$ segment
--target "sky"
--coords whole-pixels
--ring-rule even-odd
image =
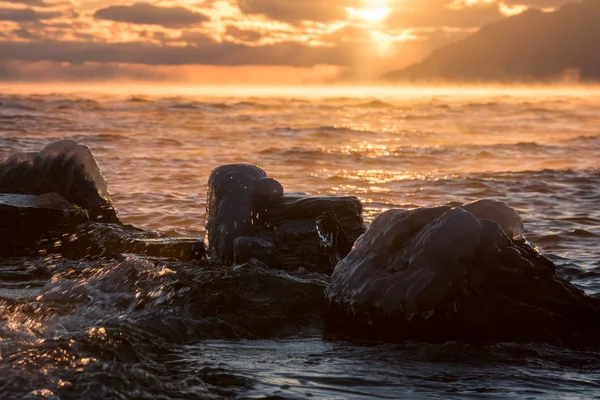
[[[132,2],[117,0],[0,0],[0,82],[83,82],[129,81],[166,83],[229,84],[265,83],[280,84],[318,84],[338,82],[371,82],[385,72],[418,62],[435,49],[469,35],[485,24],[535,8],[550,12],[570,1],[566,0],[179,0],[141,0]]]

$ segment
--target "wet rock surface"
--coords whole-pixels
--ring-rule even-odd
[[[178,270],[176,284],[184,286],[174,286],[171,290],[175,293],[180,293],[177,300],[173,300],[173,305],[184,306],[192,318],[203,318],[199,336],[217,338],[266,338],[304,336],[309,330],[320,335],[323,331],[323,322],[322,317],[327,305],[323,293],[329,281],[325,275],[301,271],[288,271],[276,270],[257,260],[235,266],[207,265],[194,269],[184,267]]]
[[[166,237],[121,223],[110,199],[106,182],[89,148],[72,141],[66,140],[49,144],[38,153],[16,153],[7,158],[0,166],[0,256],[11,256],[44,253],[62,254],[68,257],[118,258],[124,253],[132,253],[185,260],[198,260],[205,256],[203,238],[176,238]]]
[[[331,329],[368,337],[396,341],[401,340],[491,342],[503,341],[526,342],[543,342],[560,345],[575,346],[597,343],[600,330],[600,302],[589,297],[557,274],[553,263],[536,252],[522,238],[522,221],[506,204],[490,201],[483,201],[460,207],[447,206],[412,210],[390,210],[378,216],[347,257],[337,265],[326,293],[331,309],[328,321]]]
[[[300,193],[284,194],[281,184],[275,180],[267,177],[266,173],[260,168],[242,164],[234,164],[220,167],[214,170],[209,180],[207,200],[207,223],[208,255],[216,262],[227,264],[246,261],[251,258],[257,258],[275,268],[293,270],[302,267],[310,270],[321,271],[327,270],[329,265],[328,256],[321,250],[319,238],[316,228],[316,219],[326,211],[334,212],[344,228],[350,242],[354,242],[364,231],[361,202],[355,197],[347,196],[311,196]]]
[[[149,232],[131,225],[89,223],[79,226],[75,234],[70,236],[63,246],[63,254],[69,257],[119,258],[124,253],[138,254],[156,257],[174,258],[180,260],[201,260],[205,255],[203,238],[164,237],[154,232]]]
[[[207,227],[208,261],[203,238],[172,238],[120,223],[110,202],[106,185],[88,149],[70,142],[58,142],[35,154],[18,154],[8,159],[0,169],[1,189],[27,193],[54,189],[60,193],[28,194],[0,194],[0,256],[59,254],[66,263],[119,263],[125,282],[144,284],[138,273],[141,265],[157,268],[164,284],[147,298],[135,298],[142,310],[148,302],[187,310],[174,324],[202,337],[283,337],[310,326],[328,334],[394,341],[541,342],[567,346],[597,344],[600,327],[600,301],[589,297],[557,274],[553,263],[536,252],[523,237],[524,226],[517,212],[503,203],[490,200],[411,210],[390,210],[377,217],[365,233],[360,200],[350,196],[312,196],[300,193],[284,193],[282,185],[257,166],[241,164],[227,165],[215,169],[209,180],[207,200]],[[4,267],[3,281],[11,285],[22,279],[40,280],[54,272],[37,268],[21,270],[11,265]],[[17,181],[25,176],[33,179],[18,186]],[[77,302],[86,298],[75,292]],[[178,275],[176,280],[169,280],[170,273]]]
[[[199,260],[205,256],[203,238],[166,237],[128,225],[90,222],[87,211],[82,209],[55,193],[49,193],[41,195],[0,194],[0,256],[13,256],[54,253],[73,258],[87,257],[102,258],[119,258],[124,253],[132,253],[158,257],[173,258],[181,260]]]
[[[88,211],[91,221],[119,222],[116,211],[112,204],[108,191],[106,182],[89,148],[70,140],[64,140],[49,144],[37,153],[16,153],[7,158],[0,166],[0,192],[22,194],[37,195],[54,192],[59,194],[67,200]]]
[[[55,192],[39,196],[12,194],[0,194],[0,256],[6,256],[46,252],[55,247],[55,242],[72,233],[78,225],[89,221],[87,212],[69,202]]]

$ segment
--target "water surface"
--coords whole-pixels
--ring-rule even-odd
[[[559,270],[592,295],[600,296],[600,90],[558,91],[410,91],[398,89],[374,96],[358,92],[309,96],[306,92],[253,95],[153,95],[94,93],[0,94],[0,159],[16,151],[37,151],[51,141],[70,138],[89,146],[98,160],[121,218],[126,222],[172,234],[203,235],[206,185],[211,169],[225,163],[259,164],[291,192],[355,194],[364,202],[367,223],[380,211],[395,207],[413,207],[489,198],[506,201],[523,215],[528,238],[559,265]],[[262,398],[269,395],[287,398],[497,398],[501,399],[600,398],[600,354],[594,351],[577,352],[543,346],[502,344],[493,346],[351,343],[310,331],[279,340],[223,340],[195,335],[171,340],[169,329],[185,334],[185,328],[156,321],[169,313],[169,300],[162,276],[168,268],[145,260],[129,260],[130,266],[149,279],[130,281],[123,265],[65,265],[63,260],[52,259],[2,261],[0,291],[0,392],[6,398],[146,398]],[[142,310],[136,302],[142,295],[154,300]],[[153,333],[144,330],[152,322],[157,326]]]

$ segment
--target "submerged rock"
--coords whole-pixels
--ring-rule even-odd
[[[251,258],[257,258],[273,267],[290,270],[302,267],[312,270],[327,271],[329,263],[320,248],[320,243],[315,224],[316,218],[327,211],[335,212],[351,243],[364,232],[361,202],[355,197],[331,196],[310,196],[298,193],[284,194],[281,184],[274,179],[268,178],[263,170],[254,166],[242,164],[221,166],[213,171],[209,180],[207,199],[207,253],[214,261],[227,264],[244,262]]]
[[[185,305],[191,319],[202,319],[199,336],[207,338],[272,338],[295,337],[306,335],[312,330],[312,335],[322,334],[322,317],[327,305],[323,293],[328,283],[324,275],[301,271],[283,271],[271,268],[257,260],[252,260],[247,263],[235,266],[210,265],[195,269],[185,268],[178,270],[176,286],[165,290],[177,294],[177,299],[173,301],[172,306]],[[189,319],[184,323],[189,326]]]
[[[70,140],[65,140],[52,143],[37,153],[19,153],[9,156],[0,166],[0,193],[11,193],[37,195],[54,192],[59,194],[67,200],[88,211],[90,218],[95,221],[112,222],[119,223],[117,213],[112,204],[108,191],[106,182],[89,148]]]
[[[558,276],[552,262],[536,253],[522,240],[523,224],[518,214],[503,203],[486,200],[459,207],[446,206],[413,210],[390,210],[377,217],[349,254],[336,267],[326,294],[332,309],[329,320],[331,328],[389,340],[465,341],[474,342],[517,341],[535,341],[569,345],[583,345],[597,342],[600,331],[600,303]]]

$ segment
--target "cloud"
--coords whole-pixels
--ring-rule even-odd
[[[40,0],[3,0],[1,1],[5,3],[20,4],[26,5],[34,7],[49,7],[54,5],[55,4],[49,3],[44,2],[46,1]]]
[[[95,11],[94,18],[99,19],[135,24],[159,25],[168,28],[178,29],[190,26],[198,25],[209,20],[207,16],[183,7],[164,7],[158,6],[148,3],[139,2],[129,6],[119,5],[114,5]]]
[[[19,42],[0,41],[0,59],[9,60],[68,62],[77,64],[86,62],[131,63],[154,65],[175,65],[194,64],[217,65],[283,65],[305,67],[321,64],[343,65],[352,65],[355,52],[352,46],[342,45],[332,48],[306,46],[300,43],[291,42],[255,47],[231,43],[220,43],[209,41],[197,46],[161,46],[142,43],[109,43],[66,41]]]
[[[0,8],[0,21],[25,22],[37,22],[41,20],[53,19],[62,16],[61,12],[39,12],[29,8],[18,9],[14,8]]]
[[[264,66],[292,68],[311,68],[316,65],[328,65],[343,69],[344,76],[364,77],[376,76],[382,71],[419,61],[439,46],[461,39],[485,24],[505,18],[506,11],[517,12],[522,6],[544,8],[559,7],[569,0],[319,0],[194,0],[184,3],[171,0],[141,0],[136,3],[128,3],[124,0],[83,0],[77,3],[66,0],[0,0],[0,63],[18,63],[53,79],[61,78],[53,72],[44,73],[40,65],[52,65],[53,70],[70,71],[75,76],[91,74],[106,77],[101,71],[102,65],[119,76],[134,79],[163,79],[139,68],[123,69],[125,64],[145,65],[150,69],[178,68],[185,65],[230,66]],[[389,7],[389,13],[382,21],[352,18],[346,8],[373,8]],[[70,67],[56,67],[66,62]],[[14,64],[9,70],[15,72]]]
[[[229,25],[226,30],[226,34],[234,41],[242,42],[247,43],[257,43],[263,38],[263,34],[259,31],[241,29],[235,26]]]
[[[129,80],[145,80],[150,81],[167,79],[167,75],[159,69],[141,65],[123,65],[111,63],[90,63],[80,64],[58,63],[46,61],[29,62],[13,61],[0,62],[0,81],[70,81],[74,82],[81,81]]]
[[[347,15],[345,8],[353,5],[358,2],[351,0],[329,0],[325,1],[321,0],[238,0],[238,4],[243,13],[250,14],[258,14],[276,20],[293,23],[298,23],[304,20],[326,22],[346,19]]]
[[[193,65],[171,66],[152,66],[136,64],[100,63],[70,64],[45,61],[35,62],[12,62],[0,62],[0,82],[42,82],[46,81],[61,82],[82,82],[87,83],[100,82],[104,84],[112,82],[130,82],[137,81],[141,82],[215,84],[229,84],[233,83],[244,84],[252,83],[279,84],[310,84],[331,82],[340,76],[340,69],[334,66],[318,66],[302,68],[295,67],[233,66],[213,66]]]
[[[502,0],[502,2],[509,6],[520,5],[524,5],[530,8],[555,8],[560,7],[565,4],[571,2],[571,0]]]

